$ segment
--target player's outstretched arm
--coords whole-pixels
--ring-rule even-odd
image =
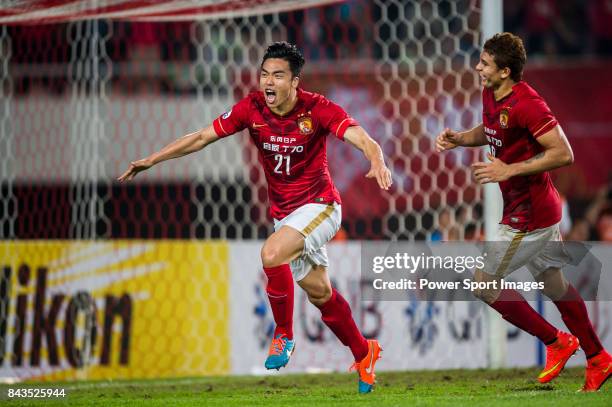
[[[457,132],[450,129],[446,128],[436,137],[436,150],[439,152],[450,150],[458,146],[471,147],[486,145],[488,141],[487,141],[483,125],[482,123],[477,126],[469,130],[462,132]]]
[[[476,180],[481,183],[496,182],[504,181],[514,176],[523,176],[535,174],[572,164],[574,159],[573,153],[570,145],[561,127],[558,125],[546,133],[536,138],[537,142],[543,147],[544,151],[524,161],[508,164],[489,154],[490,163],[479,162],[472,165]]]
[[[385,163],[381,148],[376,141],[372,139],[362,127],[358,126],[351,126],[344,132],[344,139],[357,148],[362,151],[371,164],[371,169],[366,175],[367,178],[376,178],[377,182],[381,189],[388,190],[392,183],[391,173]]]
[[[131,180],[140,172],[146,170],[156,164],[167,160],[180,157],[200,150],[207,145],[212,143],[219,138],[212,125],[196,132],[188,134],[178,139],[167,145],[159,151],[154,153],[148,157],[135,161],[131,162],[128,168],[117,180],[121,182]]]

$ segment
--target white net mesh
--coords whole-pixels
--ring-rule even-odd
[[[284,13],[199,22],[137,23],[97,20],[38,26],[2,26],[3,149],[12,148],[2,166],[3,193],[2,237],[132,237],[263,238],[270,232],[264,179],[255,150],[243,134],[219,142],[196,156],[161,164],[128,186],[117,186],[112,180],[131,160],[148,155],[179,136],[208,124],[257,85],[258,69],[266,44],[280,39],[296,42],[308,59],[303,78],[304,87],[322,93],[345,107],[382,146],[394,173],[395,187],[389,194],[377,192],[375,184],[362,180],[368,165],[359,153],[332,139],[329,143],[330,169],[344,199],[344,226],[350,238],[459,239],[476,235],[480,227],[480,189],[471,182],[466,167],[476,153],[461,151],[441,156],[433,152],[433,137],[445,126],[464,129],[478,122],[479,91],[472,67],[479,49],[479,10],[470,2],[353,1],[342,4]],[[45,201],[45,211],[34,221],[32,212],[9,204],[16,196],[24,209]],[[360,198],[364,193],[373,197],[366,202]]]

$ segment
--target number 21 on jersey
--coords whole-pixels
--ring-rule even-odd
[[[275,173],[281,174],[286,173],[286,175],[290,175],[290,155],[275,154],[274,158],[276,162],[276,166],[274,170]],[[283,166],[283,162],[285,163]]]

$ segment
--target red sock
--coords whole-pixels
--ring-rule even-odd
[[[572,334],[579,338],[580,344],[588,358],[593,356],[600,352],[603,348],[597,335],[593,328],[589,318],[585,304],[582,298],[575,288],[570,284],[566,293],[561,299],[554,302],[562,316],[562,319]]]
[[[266,290],[269,300],[276,325],[274,336],[275,337],[279,334],[285,334],[288,339],[293,339],[293,318],[294,296],[294,286],[292,274],[289,264],[284,264],[274,267],[264,267],[264,271],[268,279]]]
[[[509,289],[502,289],[498,299],[493,303],[489,305],[499,312],[504,319],[521,329],[538,338],[545,344],[550,344],[556,340],[557,333],[557,329],[543,318],[541,315],[532,308],[519,292]]]
[[[357,327],[353,319],[350,307],[346,300],[333,288],[331,298],[319,308],[321,312],[323,321],[344,345],[349,347],[356,361],[360,361],[367,356],[369,350],[367,341]]]

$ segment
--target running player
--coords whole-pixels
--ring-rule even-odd
[[[247,129],[258,150],[268,184],[268,194],[275,232],[265,241],[261,253],[263,268],[268,280],[266,289],[276,325],[265,367],[269,369],[279,369],[287,364],[295,346],[293,335],[294,278],[306,292],[310,302],[320,309],[323,321],[345,346],[349,347],[355,359],[353,366],[359,373],[358,388],[361,393],[370,392],[375,382],[374,368],[381,349],[376,340],[366,340],[355,324],[348,302],[331,286],[327,271],[328,261],[325,245],[336,233],[341,225],[341,200],[328,171],[326,151],[326,136],[330,134],[352,145],[362,151],[372,166],[366,177],[375,179],[382,190],[387,190],[391,184],[391,175],[386,165],[379,145],[340,107],[318,94],[307,92],[299,87],[300,73],[305,61],[299,50],[294,45],[278,41],[268,47],[262,61],[259,91],[251,93],[218,118],[208,127],[180,138],[148,157],[131,163],[127,171],[117,179],[124,181],[160,162],[195,152],[220,139]]]
[[[526,62],[526,53],[521,39],[510,33],[500,33],[487,40],[476,67],[483,86],[483,122],[471,130],[458,133],[447,128],[438,135],[436,145],[438,151],[445,151],[459,146],[472,147],[490,145],[489,162],[477,162],[472,167],[475,179],[482,184],[493,182],[500,184],[504,202],[503,216],[499,229],[500,238],[507,243],[492,256],[484,269],[475,271],[475,281],[497,281],[525,264],[536,280],[544,283],[543,293],[553,300],[571,334],[559,331],[534,310],[517,291],[506,289],[481,290],[476,295],[500,313],[504,319],[541,340],[547,347],[546,366],[537,379],[544,384],[557,376],[580,345],[585,352],[588,361],[583,391],[597,391],[612,374],[612,358],[603,347],[590,322],[584,302],[575,288],[567,282],[560,268],[569,260],[562,247],[559,225],[561,218],[561,200],[547,171],[573,163],[573,153],[562,129],[541,96],[522,79],[523,69]]]

